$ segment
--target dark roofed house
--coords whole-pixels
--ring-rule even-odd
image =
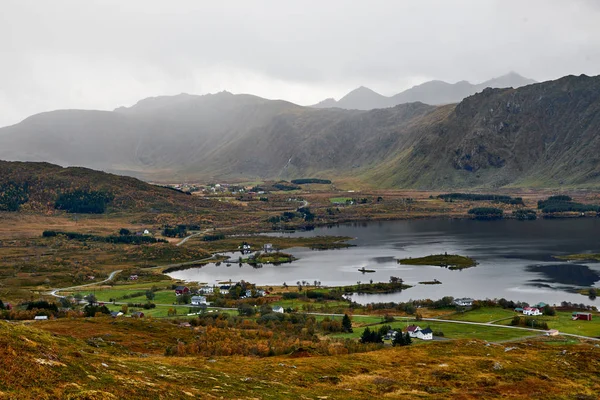
[[[190,291],[188,287],[184,286],[177,286],[175,289],[175,293],[177,296],[182,295],[188,293]]]
[[[136,312],[131,313],[131,317],[136,318],[142,318],[144,317],[144,313],[140,311],[136,311]]]
[[[433,338],[433,332],[428,326],[428,328],[417,331],[416,336],[418,338],[424,340],[432,340]]]

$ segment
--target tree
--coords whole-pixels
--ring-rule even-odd
[[[253,316],[255,313],[255,308],[246,303],[242,303],[238,308],[238,314],[241,316]]]
[[[350,318],[347,314],[344,314],[344,316],[342,320],[342,324],[344,332],[351,333],[353,332],[352,326],[352,322]]]
[[[412,339],[407,331],[404,335],[404,341],[406,345],[410,345],[412,343]],[[400,333],[401,335],[401,332]]]
[[[191,301],[191,296],[189,293],[185,293],[177,297],[177,303],[180,304],[189,304]]]
[[[594,300],[596,299],[597,295],[597,290],[594,288],[590,288],[588,294],[589,299]]]
[[[125,304],[123,304],[121,308],[121,312],[124,314],[127,314],[128,310],[128,306]]]
[[[130,230],[125,228],[121,228],[119,232],[119,235],[123,236],[127,236],[131,235],[131,231]]]
[[[88,303],[91,305],[95,304],[97,301],[96,296],[94,294],[90,293],[91,294],[88,294],[86,298],[87,298]]]
[[[361,343],[383,343],[383,338],[380,333],[374,330],[372,331],[368,326],[363,332],[360,339]]]
[[[154,300],[155,296],[155,294],[153,290],[147,290],[146,293],[146,297],[149,301]]]
[[[402,331],[398,331],[394,337],[392,341],[392,345],[395,346],[403,346],[407,344],[405,340],[405,336]]]

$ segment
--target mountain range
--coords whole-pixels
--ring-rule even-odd
[[[197,181],[286,179],[315,177],[329,179],[353,179],[378,187],[433,189],[516,186],[527,187],[600,187],[600,78],[581,75],[516,88],[488,89],[467,97],[459,103],[437,106],[416,102],[368,111],[304,107],[280,100],[268,100],[250,95],[234,95],[228,92],[199,96],[185,94],[144,99],[132,107],[106,111],[63,110],[37,114],[15,125],[0,129],[0,159],[51,162],[56,164],[83,166],[155,181]]]
[[[443,81],[435,80],[426,82],[389,97],[380,94],[368,88],[362,86],[350,92],[338,101],[332,97],[312,106],[316,108],[335,108],[365,110],[393,107],[400,104],[415,102],[420,102],[432,105],[439,105],[459,102],[468,97],[489,87],[494,88],[516,88],[536,83],[535,80],[525,78],[513,71],[505,75],[477,84],[472,84],[466,81],[462,81],[452,84]]]

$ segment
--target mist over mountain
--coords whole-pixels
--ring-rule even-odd
[[[312,106],[318,108],[329,108],[336,107],[346,109],[366,110],[391,107],[404,103],[415,102],[421,102],[432,105],[439,105],[459,102],[465,98],[483,90],[488,87],[495,88],[516,88],[536,83],[535,80],[525,78],[514,72],[477,84],[472,84],[466,81],[462,81],[452,84],[437,80],[429,81],[406,90],[391,97],[384,96],[366,87],[361,87],[352,91],[337,101],[331,98]]]
[[[349,178],[381,187],[412,188],[449,188],[519,186],[540,187],[576,186],[581,187],[600,186],[600,78],[581,75],[516,88],[487,89],[466,98],[459,103],[436,106],[415,102],[369,111],[303,107],[287,102],[225,92],[201,96],[185,94],[144,99],[130,108],[121,107],[112,112],[67,110],[37,114],[16,125],[0,129],[0,160],[45,161],[63,165],[77,165],[159,181],[287,179],[317,176],[330,179]]]

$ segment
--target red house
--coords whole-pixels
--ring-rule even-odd
[[[575,320],[592,320],[592,314],[588,312],[574,312],[572,315],[572,319]]]
[[[177,296],[189,293],[189,288],[185,286],[177,286],[175,289],[175,293]]]

